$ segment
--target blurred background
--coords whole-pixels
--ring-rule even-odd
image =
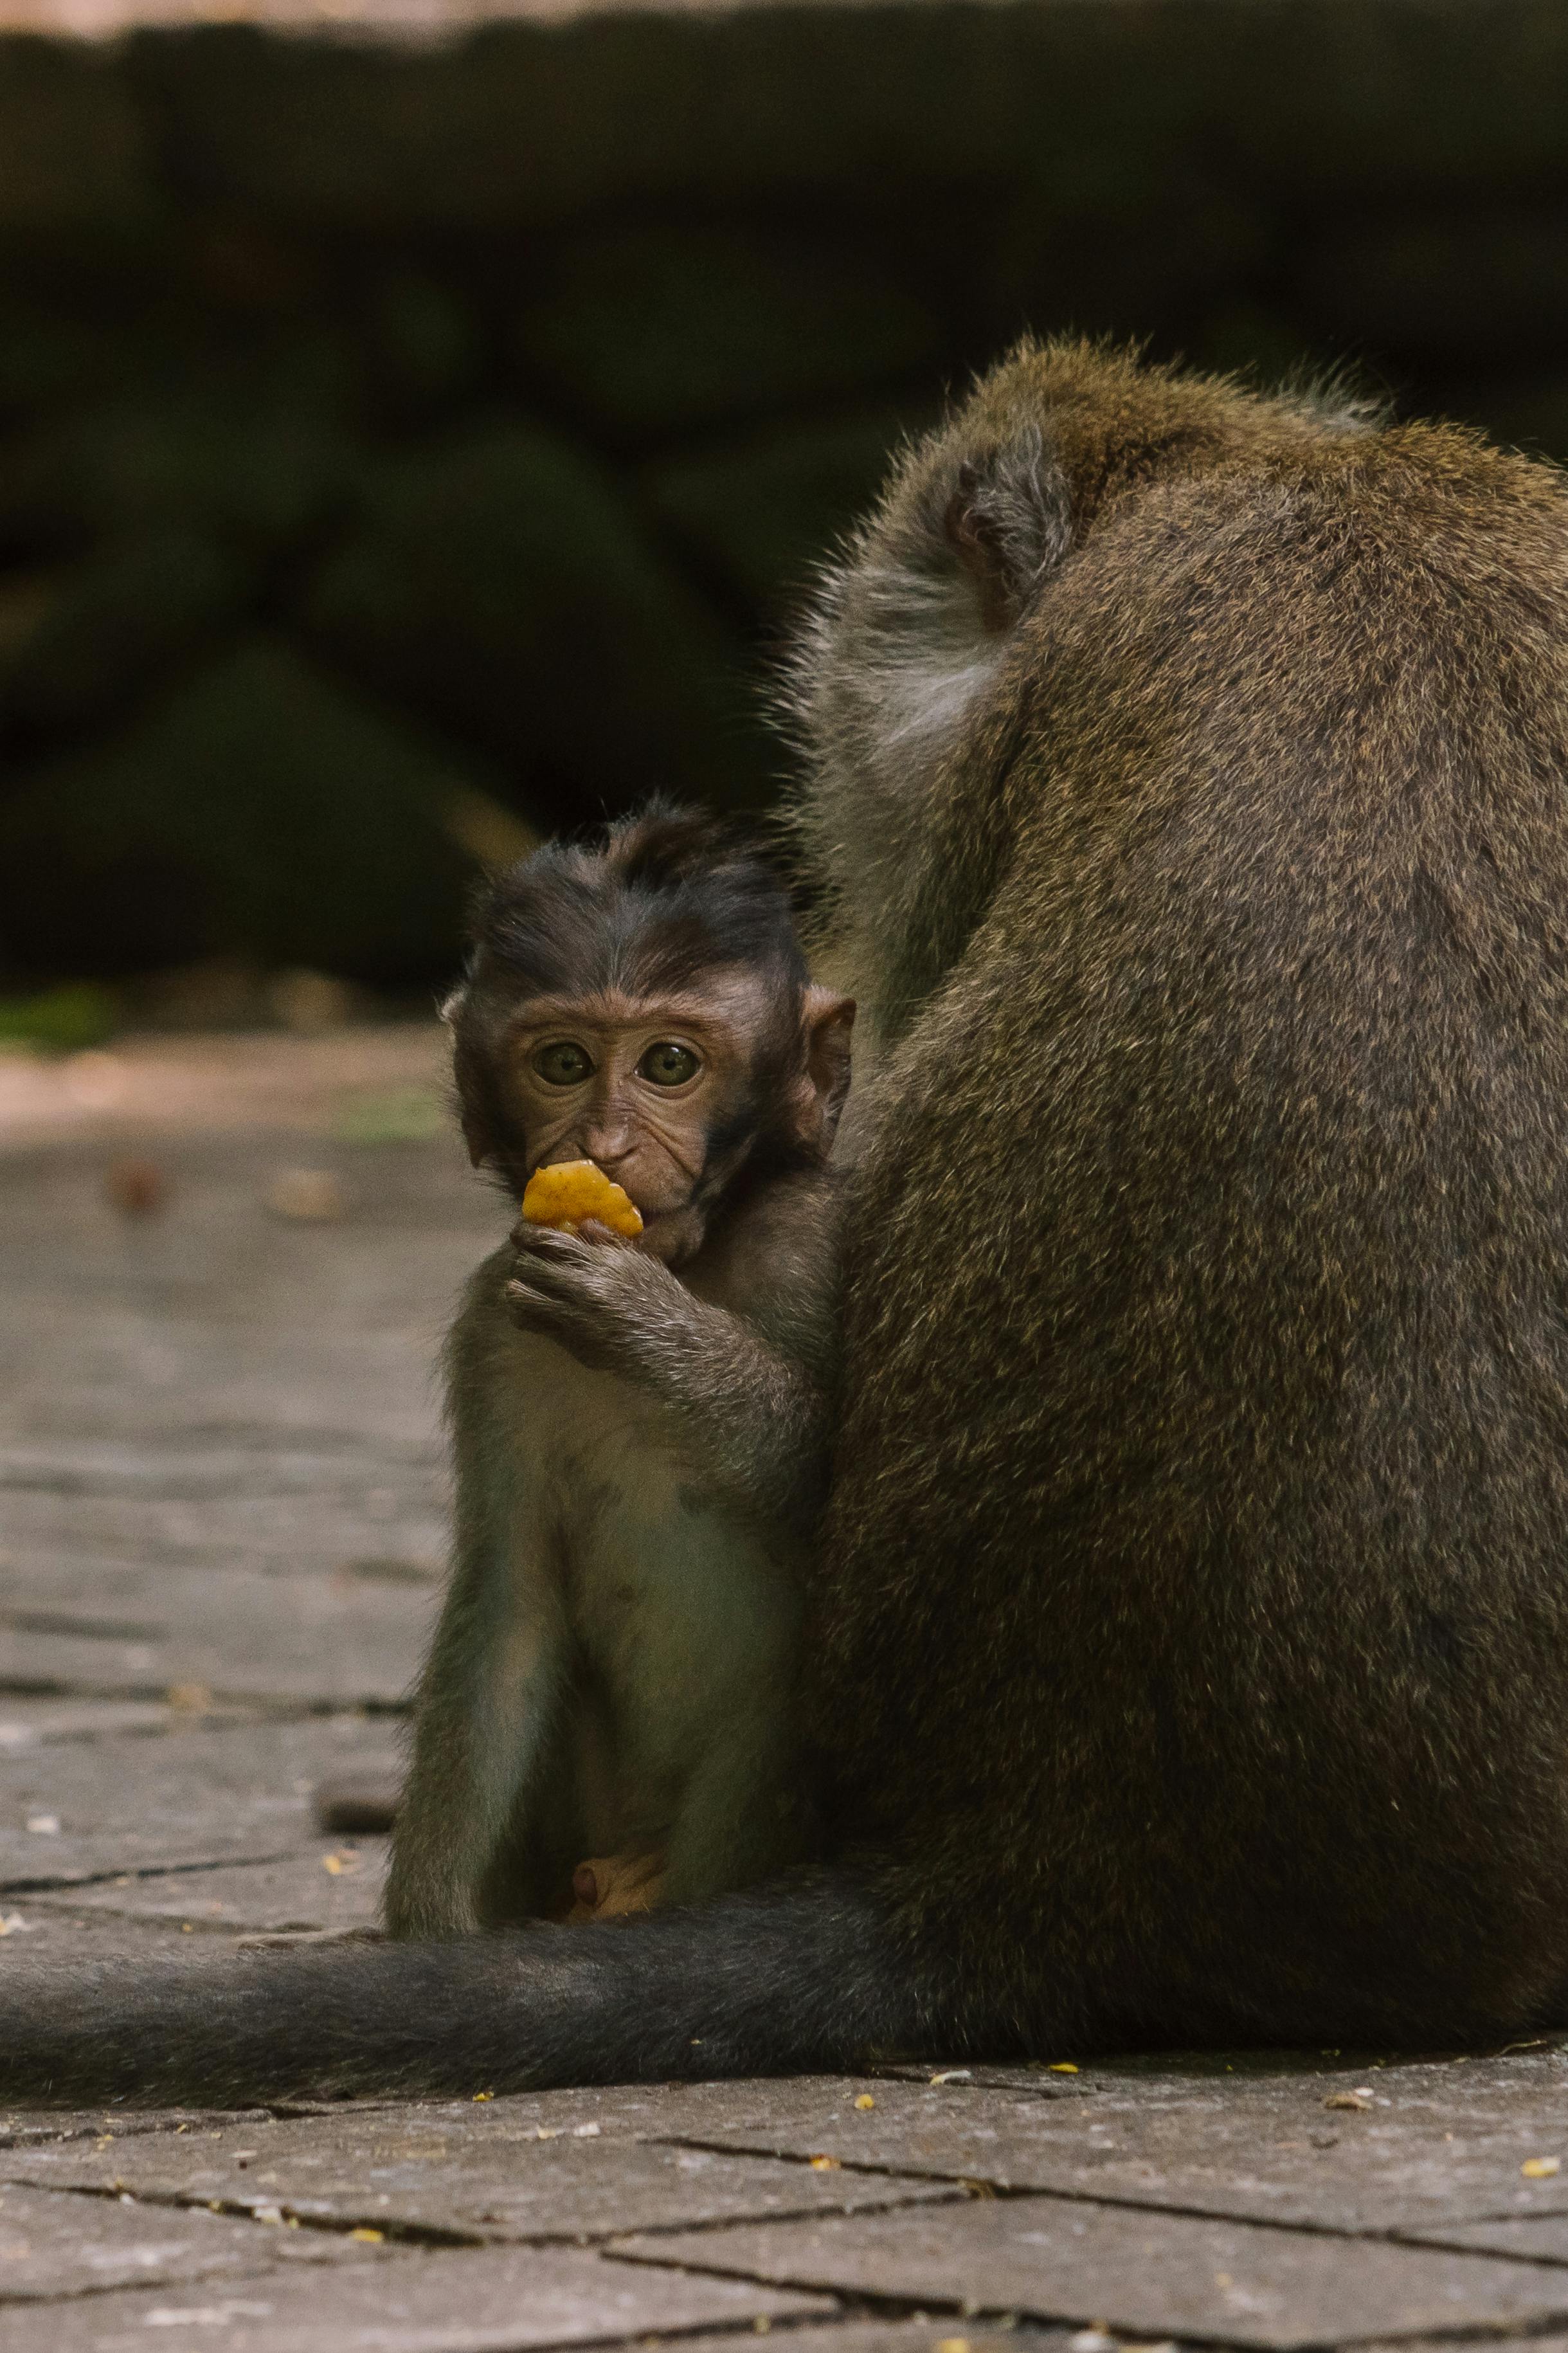
[[[353,1008],[424,1010],[457,960],[464,894],[477,866],[663,787],[740,810],[765,808],[789,765],[766,712],[767,677],[820,555],[875,492],[889,450],[1025,327],[1142,336],[1154,353],[1259,375],[1339,366],[1406,412],[1450,411],[1531,448],[1568,458],[1568,12],[1559,0],[1058,0],[563,10],[481,20],[428,0],[205,10],[97,0],[0,0],[0,1036],[81,1050],[119,1024],[324,1027]]]

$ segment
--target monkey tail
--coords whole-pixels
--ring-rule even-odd
[[[585,1927],[534,1926],[444,1943],[347,1942],[196,1961],[179,1957],[7,1967],[0,1985],[0,2098],[94,2105],[105,2099],[237,2106],[314,2093],[475,2094],[584,2084],[852,2068],[874,2050],[954,2050],[958,2023],[918,1990],[924,1973],[885,1905],[866,1883],[828,1874],[639,1919]]]

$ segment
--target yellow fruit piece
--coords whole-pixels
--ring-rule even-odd
[[[1525,2160],[1521,2167],[1521,2173],[1530,2179],[1542,2179],[1555,2176],[1561,2169],[1561,2160],[1554,2157],[1538,2157]]]
[[[539,1167],[529,1181],[521,1204],[523,1219],[531,1223],[573,1232],[585,1220],[597,1220],[628,1240],[643,1232],[643,1219],[623,1187],[607,1177],[592,1160],[582,1159]]]

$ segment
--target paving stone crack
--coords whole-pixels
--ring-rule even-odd
[[[402,1719],[412,1714],[412,1697],[389,1698],[384,1694],[343,1694],[314,1699],[286,1692],[232,1691],[219,1683],[207,1686],[214,1707],[251,1709],[277,1721],[345,1715]],[[169,1688],[167,1677],[120,1683],[105,1681],[84,1683],[77,1680],[47,1676],[0,1675],[0,1697],[165,1703]]]
[[[190,2112],[173,2123],[167,2116],[151,2116],[140,2122],[137,2111],[127,2108],[106,2112],[101,2124],[80,2124],[47,2133],[38,2126],[36,2138],[8,2140],[0,2137],[0,2183],[8,2188],[47,2187],[22,2179],[7,2169],[7,2164],[37,2154],[39,2149],[68,2147],[77,2142],[152,2138],[164,2134],[172,2139],[200,2117],[205,2125],[218,2116],[226,2126],[259,2122],[271,2112],[262,2109]],[[15,2127],[0,2116],[0,2136]]]
[[[70,1877],[37,1877],[0,1880],[0,1894],[68,1894],[90,1887],[159,1879],[184,1873],[205,1873],[228,1868],[256,1868],[297,1861],[300,1849],[297,1846],[279,1852],[258,1854],[232,1855],[114,1868]]]
[[[836,2284],[801,2278],[782,2281],[760,2271],[735,2265],[726,2268],[692,2262],[672,2262],[610,2243],[599,2250],[605,2259],[636,2266],[714,2279],[741,2280],[761,2286],[790,2285],[818,2294],[839,2296],[852,2295],[858,2306],[879,2318],[909,2319],[932,2314],[985,2321],[1007,2330],[1018,2327],[1025,2316],[1017,2306],[988,2307],[934,2293],[912,2297],[880,2293],[861,2286],[847,2292]],[[1314,2348],[1267,2348],[1267,2353],[1314,2353]],[[1209,2342],[1223,2346],[1228,2341],[1182,2338],[1182,2345]],[[1081,2325],[1078,2315],[1062,2316],[1062,2326]],[[1226,2353],[1237,2353],[1234,2345],[1228,2345]],[[1028,2314],[1029,2320],[1043,2316]]]
[[[98,1641],[157,1642],[169,1640],[171,1630],[163,1623],[92,1618],[59,1611],[5,1607],[0,1603],[0,1626],[16,1631]]]
[[[819,2204],[809,2207],[770,2209],[763,2218],[730,2214],[650,2223],[639,2226],[638,2236],[651,2237],[717,2233],[736,2226],[764,2220],[767,2224],[816,2221],[900,2211],[936,2211],[962,2203],[973,2194],[963,2183],[952,2182],[950,2197],[911,2200],[891,2196],[884,2202],[837,2208]],[[566,2234],[563,2238],[529,2235],[526,2243],[595,2244],[607,2248],[612,2240],[626,2233],[617,2228],[600,2232]],[[645,2141],[645,2147],[664,2145]]]
[[[140,1739],[179,1738],[194,1731],[226,1731],[254,1727],[300,1725],[335,1716],[348,1717],[381,1715],[400,1717],[410,1711],[401,1703],[319,1702],[294,1697],[268,1700],[250,1694],[225,1695],[205,1685],[209,1701],[199,1707],[173,1706],[167,1717],[147,1722],[86,1723],[57,1731],[46,1730],[34,1738],[7,1746],[11,1755],[33,1757],[47,1749]],[[149,1694],[111,1693],[100,1686],[66,1685],[47,1694],[20,1693],[0,1677],[0,1696],[51,1696],[87,1706],[116,1704],[129,1697],[142,1703]],[[160,1686],[151,1695],[153,1704],[168,1705],[168,1686]]]
[[[447,2249],[472,2249],[502,2244],[547,2244],[555,2241],[537,2240],[497,2242],[493,2237],[452,2227],[388,2220],[373,2215],[327,2216],[312,2213],[283,2199],[263,2198],[254,2201],[206,2197],[176,2191],[135,2190],[124,2185],[49,2184],[49,2194],[86,2197],[110,2203],[168,2211],[203,2211],[248,2221],[263,2232],[286,2228],[313,2231],[330,2237],[351,2239],[356,2231],[375,2230],[384,2242]],[[260,2207],[283,2218],[280,2222],[267,2218],[257,2210]]]
[[[1016,2305],[994,2306],[934,2293],[905,2297],[812,2278],[804,2265],[799,2274],[783,2275],[737,2264],[723,2268],[694,2262],[668,2262],[654,2254],[610,2244],[600,2249],[605,2259],[648,2268],[846,2297],[851,2296],[877,2318],[912,2320],[939,2315],[1002,2330],[1101,2327],[1104,2316],[1086,2309],[1049,2313]],[[1450,2330],[1426,2322],[1399,2334],[1384,2330],[1362,2336],[1342,2333],[1263,2342],[1109,2323],[1106,2334],[1120,2346],[1152,2347],[1154,2338],[1175,2348],[1213,2353],[1341,2353],[1342,2348],[1441,2345],[1494,2345],[1506,2342],[1563,2341],[1563,2321],[1560,2314],[1517,2326],[1482,2324]]]
[[[1310,2218],[1265,2216],[1226,2206],[1141,2199],[1124,2191],[997,2182],[976,2171],[961,2175],[909,2165],[895,2166],[841,2157],[835,2168],[856,2175],[949,2185],[957,2192],[1005,2201],[1038,2200],[1233,2224],[1292,2235],[1363,2243],[1400,2245],[1457,2254],[1479,2261],[1498,2261],[1498,2252],[1421,2235],[1428,2230],[1465,2230],[1489,2222],[1519,2219],[1510,2212],[1476,2213],[1453,2223],[1415,2224],[1408,2221],[1363,2228],[1318,2221]],[[811,2166],[813,2158],[799,2152],[736,2142],[660,2136],[659,2145],[685,2147],[712,2154],[760,2156],[797,2166]],[[1510,2248],[1507,2259],[1529,2262],[1544,2270],[1568,2271],[1568,2262],[1542,2255],[1518,2255]],[[696,2223],[681,2226],[657,2226],[696,2230],[727,2226]]]
[[[193,2292],[198,2287],[228,2293],[272,2275],[268,2273],[206,2274],[197,2280],[177,2279],[149,2283],[125,2278],[112,2278],[100,2282],[84,2281],[71,2287],[46,2286],[32,2294],[8,2287],[0,2292],[0,2313],[8,2309],[74,2305],[151,2284],[172,2295]]]
[[[194,1729],[230,1729],[304,1720],[300,1716],[265,1713],[245,1705],[226,1704],[220,1708],[174,1713],[170,1719],[147,1722],[113,1721],[100,1725],[89,1722],[58,1730],[47,1730],[31,1738],[5,1744],[7,1755],[33,1759],[56,1749],[124,1741],[176,1737]],[[83,1705],[98,1704],[104,1695],[97,1692],[80,1695]],[[5,1696],[5,1687],[0,1684],[0,1697]]]
[[[1506,2213],[1477,2214],[1459,2223],[1415,2226],[1409,2224],[1392,2226],[1385,2235],[1390,2242],[1429,2253],[1445,2253],[1527,2263],[1547,2271],[1563,2272],[1568,2266],[1563,2254],[1552,2256],[1510,2245],[1507,2250],[1481,2249],[1439,2233],[1470,2229],[1492,2222],[1504,2222],[1520,2219],[1517,2215]],[[1545,2215],[1536,2218],[1542,2221],[1568,2219]]]

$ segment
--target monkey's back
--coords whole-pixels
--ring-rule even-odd
[[[1440,428],[1401,428],[1152,482],[1084,538],[1022,626],[997,691],[1011,733],[1000,883],[963,955],[903,1038],[850,1213],[845,1411],[820,1584],[821,1711],[839,1751],[845,1837],[898,1846],[898,1890],[997,2024],[1086,2037],[1461,2037],[1542,2015],[1568,1975],[1568,502],[1556,475]]]

